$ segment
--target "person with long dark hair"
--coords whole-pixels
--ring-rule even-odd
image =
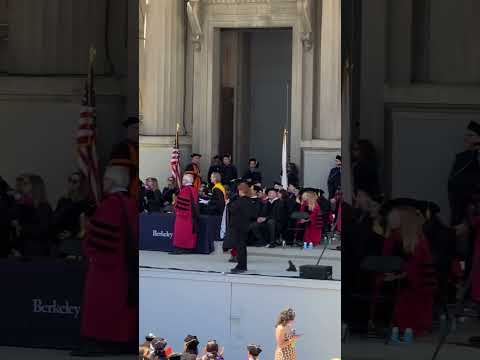
[[[94,203],[89,198],[87,183],[85,177],[81,172],[77,171],[72,173],[68,178],[68,188],[67,192],[58,202],[53,216],[55,236],[55,243],[59,254],[67,252],[81,252],[81,240],[84,234],[85,215],[91,212],[94,207]]]
[[[18,237],[16,246],[22,255],[27,257],[36,256],[49,256],[51,252],[51,248],[52,210],[47,200],[45,183],[41,177],[37,175],[25,175],[23,183],[23,197],[19,203],[19,220],[17,228]]]
[[[184,340],[184,351],[181,356],[181,360],[196,360],[198,356],[199,352],[198,349],[199,341],[197,337],[192,335],[187,335],[187,336]]]

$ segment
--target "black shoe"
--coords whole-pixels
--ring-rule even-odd
[[[236,267],[232,269],[231,269],[230,273],[234,274],[238,274],[243,273],[247,271],[247,269],[241,269],[237,267]]]
[[[232,263],[236,263],[238,262],[237,257],[232,256],[228,261],[228,262]]]
[[[272,243],[270,244],[269,244],[265,247],[268,248],[275,248],[276,246],[276,245]]]

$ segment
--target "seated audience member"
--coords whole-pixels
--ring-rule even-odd
[[[91,215],[95,206],[94,202],[89,199],[88,189],[85,177],[81,172],[73,172],[68,179],[68,192],[58,202],[55,210],[53,216],[54,227],[57,250],[58,255],[79,255],[81,252],[81,241],[85,234],[85,215]]]
[[[238,173],[236,167],[231,163],[232,159],[230,154],[225,154],[223,157],[223,162],[221,170],[222,180],[224,184],[229,184],[234,180],[238,179]]]
[[[323,190],[319,189],[314,189],[316,194],[318,195],[318,203],[320,207],[322,214],[323,225],[324,229],[324,233],[327,232],[331,231],[331,224],[332,206],[331,202],[327,199],[326,199],[324,195],[325,193]]]
[[[178,194],[179,191],[175,178],[172,176],[168,178],[168,182],[167,186],[163,188],[162,193],[162,197],[164,201],[164,206],[168,205],[172,205],[174,197]]]
[[[162,195],[162,193],[159,189],[158,180],[152,177],[146,178],[145,187],[145,195],[147,199],[147,208],[149,212],[158,212],[162,211],[163,206],[164,202]]]
[[[255,184],[261,183],[262,181],[262,174],[259,170],[259,165],[258,161],[254,158],[249,159],[249,168],[245,174],[244,175],[242,179],[250,185]]]
[[[288,163],[287,170],[287,174],[288,184],[292,184],[298,187],[300,182],[299,179],[299,173],[297,165],[294,163]]]
[[[330,170],[329,176],[328,179],[328,185],[329,199],[332,199],[335,195],[338,190],[341,189],[341,176],[342,162],[342,158],[339,154],[336,157],[335,163],[336,161],[336,166]]]
[[[386,283],[394,281],[400,281],[400,289],[396,292],[393,324],[392,341],[396,342],[400,341],[399,334],[403,333],[405,342],[411,342],[413,338],[427,334],[432,329],[434,298],[434,291],[436,287],[436,275],[429,243],[423,230],[425,219],[419,211],[415,208],[413,203],[403,201],[394,205],[388,214],[385,241],[383,249],[383,256],[399,256],[405,260],[404,272],[397,274],[385,274],[382,280]]]
[[[221,173],[222,165],[222,161],[220,157],[220,156],[217,155],[213,157],[211,165],[209,168],[208,175],[208,179],[210,179],[213,172]]]
[[[15,213],[14,211],[15,207],[15,200],[13,196],[12,192],[7,182],[0,177],[0,246],[0,258],[5,258],[9,256],[12,250],[12,241],[13,231],[12,222],[14,221]]]
[[[262,352],[262,348],[261,350],[260,346],[252,344],[247,346],[248,356],[248,360],[260,360],[260,353]]]
[[[181,356],[181,360],[197,360],[198,354],[199,354],[198,349],[199,341],[197,337],[196,336],[188,335],[184,340],[184,350]]]
[[[219,350],[219,346],[215,340],[210,340],[207,344],[205,348],[205,353],[201,358],[201,360],[224,360],[223,355],[223,349]]]
[[[221,181],[221,176],[219,172],[215,172],[211,174],[211,182],[213,185],[211,196],[209,196],[207,207],[207,212],[211,215],[222,216],[225,207],[226,195],[225,187],[223,185]]]
[[[157,338],[152,341],[150,354],[149,356],[150,360],[168,360],[167,349],[167,342],[165,339],[161,338]]]
[[[283,187],[281,183],[279,182],[274,182],[274,186],[273,186],[275,190],[279,191],[283,189]]]
[[[259,216],[256,223],[252,225],[251,229],[257,240],[260,244],[267,244],[267,247],[272,248],[276,246],[277,241],[277,237],[281,232],[283,224],[285,224],[287,214],[285,205],[282,200],[278,196],[278,191],[273,188],[267,190],[267,201],[263,205]],[[266,231],[267,236],[264,235]]]
[[[318,195],[311,189],[304,189],[304,191],[301,198],[302,202],[300,209],[300,212],[305,212],[309,214],[309,219],[307,220],[302,219],[298,222],[305,225],[305,229],[303,237],[303,241],[307,243],[312,243],[314,247],[321,244],[323,233],[323,218],[322,211],[319,204],[318,199]]]
[[[193,187],[199,192],[202,183],[202,179],[200,166],[202,154],[194,153],[192,154],[191,155],[191,163],[186,166],[184,175],[189,174],[193,175],[194,178]]]
[[[17,228],[18,237],[15,246],[20,253],[26,257],[37,256],[49,256],[51,253],[51,241],[52,233],[53,213],[47,199],[45,184],[42,178],[37,175],[25,175],[23,183],[23,196],[19,203],[19,218]]]

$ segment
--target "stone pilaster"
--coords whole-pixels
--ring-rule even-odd
[[[176,123],[183,124],[184,110],[184,96],[185,58],[185,1],[171,0],[163,0],[161,1],[149,1],[146,19],[147,24],[144,55],[145,74],[147,81],[143,82],[144,86],[141,90],[143,119],[141,131],[143,135],[166,136],[175,134]]]
[[[320,34],[317,34],[317,64],[316,85],[317,105],[313,128],[313,135],[314,139],[328,140],[341,140],[341,2],[337,0],[323,0],[317,4],[317,14],[322,17],[316,20],[321,23],[320,30]]]

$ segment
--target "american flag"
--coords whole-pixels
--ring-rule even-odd
[[[88,79],[85,84],[85,86],[77,132],[77,161],[79,170],[84,174],[88,185],[91,199],[98,203],[100,200],[100,182],[96,144],[96,115],[95,104],[94,79],[93,60],[91,62]]]
[[[181,187],[181,179],[180,158],[180,152],[178,148],[178,146],[175,146],[172,151],[171,161],[170,161],[172,176],[176,179],[179,190]]]

